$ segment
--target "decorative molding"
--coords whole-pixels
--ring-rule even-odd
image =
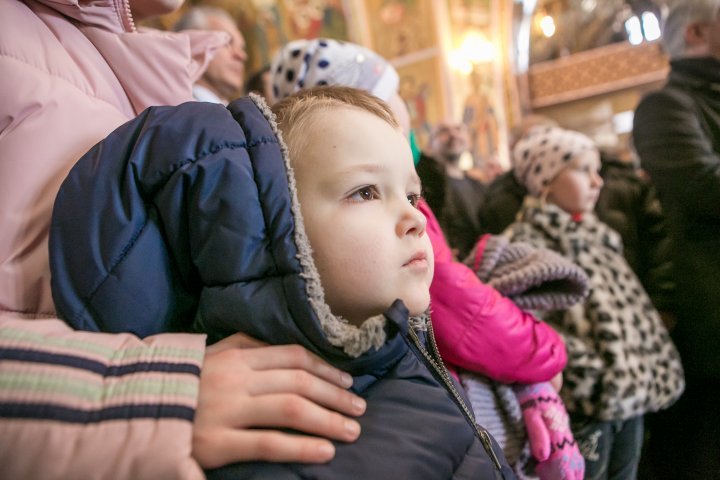
[[[581,99],[660,81],[665,78],[669,70],[668,60],[657,42],[634,46],[628,43],[618,43],[571,55],[556,60],[530,65],[528,82],[531,107],[538,108]]]

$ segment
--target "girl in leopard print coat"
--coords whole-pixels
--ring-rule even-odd
[[[568,310],[547,314],[543,318],[555,327],[564,338],[568,353],[568,363],[564,373],[565,383],[561,392],[573,422],[573,431],[586,460],[586,478],[607,478],[608,473],[617,472],[616,478],[635,478],[642,444],[644,414],[669,407],[684,390],[684,378],[680,358],[655,308],[622,254],[622,244],[619,235],[595,216],[592,212],[602,184],[599,153],[590,139],[581,134],[554,127],[537,127],[526,134],[513,150],[514,174],[529,193],[515,223],[504,232],[513,242],[521,241],[556,251],[583,268],[589,277],[591,290],[586,302]]]

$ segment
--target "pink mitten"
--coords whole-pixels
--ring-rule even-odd
[[[544,382],[530,385],[516,386],[514,390],[520,404],[532,454],[538,462],[536,472],[541,480],[582,480],[584,475],[584,460],[570,429],[568,414],[562,401],[549,382]]]

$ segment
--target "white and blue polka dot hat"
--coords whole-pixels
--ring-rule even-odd
[[[274,102],[284,98],[304,88],[325,85],[340,85],[363,89],[387,102],[398,89],[400,79],[395,69],[381,57],[370,50],[355,44],[329,39],[314,39],[312,40],[299,40],[288,43],[275,55],[271,68]]]

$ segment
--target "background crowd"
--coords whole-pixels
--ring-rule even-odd
[[[196,304],[187,300],[192,280],[148,292],[158,275],[140,255],[138,280],[129,295],[106,294],[121,285],[126,250],[108,257],[98,246],[83,247],[77,282],[86,290],[78,302],[96,301],[86,313],[63,301],[63,237],[50,227],[57,193],[76,162],[98,142],[151,107],[195,101],[227,105],[240,122],[250,122],[232,100],[252,91],[270,105],[314,86],[342,85],[367,91],[388,106],[399,132],[413,143],[409,118],[392,65],[364,47],[328,39],[291,42],[279,50],[272,65],[246,73],[245,40],[230,15],[214,7],[190,7],[169,33],[136,27],[136,22],[176,10],[180,3],[161,1],[50,2],[43,0],[13,0],[0,3],[1,120],[0,131],[0,456],[3,478],[190,478],[267,475],[261,464],[329,465],[331,470],[307,470],[322,477],[342,465],[362,465],[376,454],[360,440],[377,434],[373,413],[378,401],[351,362],[339,361],[315,345],[261,334],[252,327],[178,328],[179,317],[195,315]],[[720,267],[720,2],[716,0],[671,1],[663,29],[663,43],[672,63],[666,86],[643,99],[635,114],[632,152],[602,151],[587,136],[542,117],[528,115],[512,137],[510,171],[503,173],[463,168],[469,140],[464,124],[449,119],[434,126],[426,149],[412,152],[423,191],[421,230],[433,248],[434,274],[429,288],[432,322],[426,348],[437,347],[460,394],[476,411],[479,465],[495,465],[503,478],[720,478],[720,416],[713,401],[719,388],[720,297],[715,273]],[[127,202],[115,228],[101,211],[87,229],[109,244],[136,221]],[[79,186],[84,193],[103,188],[93,169]],[[467,456],[452,469],[453,478],[469,478]],[[83,209],[62,211],[75,230]],[[426,449],[421,455],[445,460],[444,453]],[[141,224],[154,225],[158,214],[151,210]],[[168,309],[158,308],[158,297],[170,299]],[[412,435],[399,421],[397,436]],[[97,269],[105,280],[100,285],[90,274]],[[413,461],[393,466],[411,472]],[[104,321],[104,311],[124,322]],[[190,268],[170,261],[168,270]],[[131,152],[153,147],[141,141]]]

